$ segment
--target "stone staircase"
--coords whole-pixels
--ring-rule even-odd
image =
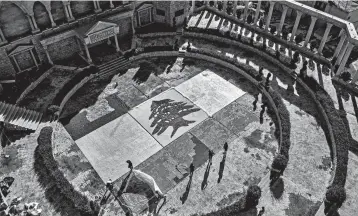
[[[111,61],[110,61],[98,66],[100,73],[99,71],[99,76],[101,77],[116,73],[119,70],[123,68],[124,68],[129,65],[129,63],[128,59],[127,59],[122,56],[122,57],[117,58]]]
[[[41,121],[43,115],[42,113],[31,110],[26,109],[15,105],[2,102],[0,102],[0,122],[2,122],[31,130],[36,130]]]

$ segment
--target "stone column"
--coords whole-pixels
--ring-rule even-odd
[[[52,28],[53,27],[56,27],[56,23],[54,22],[52,14],[50,10],[48,11],[46,12],[48,12],[51,23]]]
[[[119,52],[120,50],[119,46],[118,41],[117,35],[114,35],[115,43],[116,47],[116,51]]]
[[[254,24],[257,25],[258,20],[260,12],[261,4],[261,0],[258,0],[257,7],[255,13]]]
[[[318,53],[321,54],[327,39],[330,31],[333,24],[329,23],[328,23],[325,30],[323,37],[318,50]]]
[[[347,49],[349,44],[349,42],[347,39],[344,44],[342,49],[341,50],[340,54],[339,54],[336,62],[335,65],[339,65],[341,63],[341,59],[342,60]]]
[[[27,15],[28,20],[32,29],[32,33],[36,33],[41,31],[39,30],[37,24],[33,15]]]
[[[341,38],[338,45],[337,46],[334,54],[333,57],[334,58],[338,56],[340,52],[345,41],[347,36],[345,32],[342,30],[343,32],[341,36]]]
[[[5,37],[1,28],[0,26],[0,43],[7,43],[7,41]]]
[[[244,21],[246,22],[247,15],[248,11],[249,1],[245,1],[245,5],[244,14]]]
[[[102,9],[100,7],[98,0],[93,0],[95,10],[93,11],[96,13],[98,13],[102,11]]]
[[[293,29],[291,33],[290,41],[292,42],[293,41],[297,31],[297,29],[299,25],[300,20],[302,15],[302,13],[303,12],[297,11],[297,15],[295,21]]]
[[[91,59],[87,44],[85,42],[84,44],[85,50],[87,57],[88,62],[91,63],[92,63],[92,59]]]
[[[223,12],[226,13],[227,11],[227,1],[223,1]]]
[[[354,45],[348,42],[346,51],[345,52],[344,56],[341,62],[337,72],[337,75],[339,75],[343,72],[343,68],[344,69],[348,59],[354,46]]]
[[[304,44],[304,47],[306,47],[311,37],[314,26],[317,19],[317,18],[312,16],[311,19],[311,23],[306,36]]]
[[[50,56],[47,48],[49,47],[45,46],[47,45],[43,46],[45,51],[45,53],[49,63],[52,65],[54,64]]]
[[[110,5],[110,8],[114,8],[114,5],[112,0],[109,1]]]
[[[233,11],[233,16],[236,17],[237,9],[238,0],[234,0]]]
[[[353,75],[352,82],[354,85],[358,80],[358,71],[355,71],[355,74]]]
[[[270,6],[268,15],[266,20],[265,31],[268,31],[269,29],[270,22],[272,15],[272,14],[274,7],[275,2],[270,1],[269,4],[270,2]]]
[[[287,6],[283,5],[283,10],[280,21],[279,27],[277,31],[277,35],[280,35],[281,32],[283,27],[286,15],[288,8]]]
[[[192,15],[194,13],[195,5],[195,0],[192,0],[192,5],[190,9],[190,14]]]
[[[36,66],[37,67],[38,67],[38,63],[33,52],[33,49],[30,49],[30,53]]]
[[[218,3],[217,0],[214,0],[214,7],[217,8],[218,7]]]
[[[14,55],[10,56],[12,57],[15,64],[18,70],[18,72],[21,72],[22,71]]]
[[[74,16],[73,18],[72,12],[70,6],[70,2],[63,2],[64,9],[67,21],[70,22],[74,20]]]

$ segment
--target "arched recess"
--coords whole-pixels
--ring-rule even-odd
[[[102,11],[106,10],[110,8],[110,2],[108,1],[99,1],[100,9],[101,7]]]
[[[74,17],[77,18],[83,17],[89,14],[94,12],[94,2],[92,1],[70,1],[70,6]]]
[[[41,2],[37,1],[36,1],[33,6],[34,17],[37,24],[40,29],[40,30],[44,30],[48,28],[51,28],[51,20],[50,20],[48,12],[46,8]]]
[[[57,25],[60,25],[66,22],[66,18],[64,6],[62,1],[51,1],[51,13],[53,17],[54,21]]]
[[[0,23],[2,27],[2,30],[4,35],[7,40],[11,41],[17,38],[26,36],[31,34],[31,27],[28,18],[26,17],[26,13],[20,7],[13,3],[9,3],[7,4],[3,4],[0,9]]]

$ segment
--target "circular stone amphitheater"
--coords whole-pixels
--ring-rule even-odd
[[[1,211],[7,212],[12,208],[32,216],[37,214],[58,216],[171,215],[193,216],[198,215],[223,216],[227,215],[314,216],[335,215],[354,216],[358,205],[357,185],[358,149],[358,92],[354,83],[358,75],[344,67],[356,51],[352,48],[358,43],[357,33],[349,22],[307,5],[292,1],[269,2],[225,1],[112,2],[92,1],[90,5],[70,2],[62,5],[35,3],[31,7],[22,3],[5,3],[0,10],[1,15],[6,8],[28,14],[32,35],[21,39],[10,37],[11,33],[1,16],[5,28],[1,34],[1,43],[9,50],[7,38],[15,43],[32,36],[39,44],[18,47],[8,53],[15,68],[16,81],[24,86],[3,83],[2,101],[0,105],[2,137],[0,177],[1,185]],[[68,57],[59,59],[60,51],[73,49],[74,44],[79,48]],[[40,29],[45,25],[38,13],[42,10],[47,11],[49,28]],[[20,56],[28,52],[34,66],[26,65]],[[62,8],[65,23],[61,23],[53,8]],[[318,39],[315,26],[324,26],[322,36]],[[348,72],[353,80],[347,84],[342,77]],[[92,10],[91,15],[81,15],[87,6]],[[21,76],[30,76],[36,72],[36,78],[29,81]],[[159,190],[165,195],[165,200],[154,192]],[[22,206],[38,205],[31,211]],[[121,35],[128,27],[130,35]],[[129,169],[128,160],[133,164],[134,170]],[[55,49],[66,40],[68,44]],[[41,55],[37,46],[43,46]],[[69,38],[75,38],[72,46]]]

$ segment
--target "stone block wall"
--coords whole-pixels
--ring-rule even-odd
[[[112,16],[107,18],[108,21],[118,24],[119,28],[119,37],[123,37],[127,35],[132,33],[132,29],[131,25],[132,25],[131,21],[131,17],[124,17],[123,15],[119,14]]]
[[[74,36],[54,43],[48,46],[48,51],[53,61],[58,60],[60,60],[68,58],[74,54],[79,51],[79,48]]]
[[[77,18],[79,18],[87,15],[94,12],[94,5],[93,1],[71,1],[70,3],[72,12],[74,17]]]
[[[15,73],[15,70],[7,54],[7,52],[5,48],[1,48],[0,51],[0,79],[4,78],[5,79],[7,78],[14,77]]]
[[[20,68],[22,69],[20,70],[24,70],[29,68],[35,66],[35,64],[30,53],[30,51],[26,51],[24,52],[23,52],[15,56],[16,59]]]
[[[35,2],[33,10],[35,19],[38,26],[41,30],[44,30],[48,28],[51,28],[51,23],[48,12],[43,4],[39,2]]]
[[[154,22],[163,23],[165,23],[170,24],[171,22],[170,7],[171,2],[169,1],[154,1],[153,3],[154,9],[153,14]],[[165,16],[163,16],[157,15],[156,10],[157,9],[159,9],[165,11]]]
[[[31,27],[29,22],[25,14],[19,7],[12,3],[8,2],[4,2],[2,6],[0,8],[0,21],[1,27],[5,37],[9,40],[13,38],[21,37],[21,36],[29,34],[30,31],[31,33]]]
[[[62,2],[60,1],[52,1],[51,4],[51,12],[55,23],[58,25],[63,23],[66,22],[65,10]]]

